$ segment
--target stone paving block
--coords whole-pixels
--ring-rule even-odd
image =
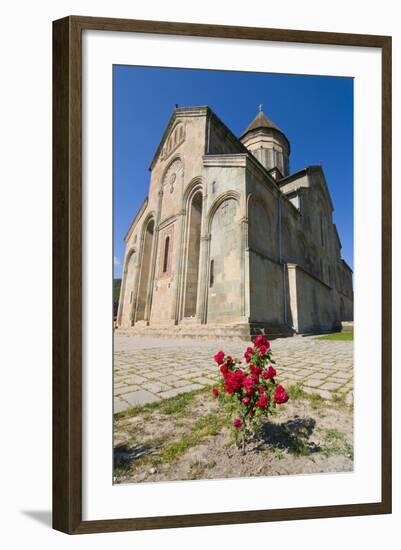
[[[125,410],[130,407],[129,406],[128,403],[122,400],[117,397],[115,397],[114,400],[114,414],[117,413],[121,412]]]
[[[199,384],[189,384],[189,385],[182,387],[172,389],[158,394],[160,398],[168,398],[173,397],[181,393],[183,393],[194,390],[203,388],[203,386]]]
[[[214,383],[214,380],[211,381],[209,378],[204,377],[200,377],[196,378],[192,377],[192,380],[196,383],[198,383],[202,385],[209,385],[212,383]]]
[[[138,374],[132,374],[128,376],[124,375],[124,376],[123,380],[130,384],[140,384],[145,383],[148,381],[145,377],[137,375]]]
[[[308,370],[298,370],[297,373],[298,374],[303,378],[307,378],[309,376],[314,374],[314,371]]]
[[[314,389],[314,392],[321,396],[324,399],[332,399],[333,396],[331,392],[330,391],[319,388],[315,388],[317,389]]]
[[[140,389],[138,385],[123,385],[125,386],[118,387],[114,386],[114,391],[115,395],[122,395],[126,393],[129,393],[136,390]]]
[[[164,374],[162,372],[158,371],[146,371],[146,376],[148,379],[155,380],[161,380],[163,377],[164,379]]]
[[[173,374],[165,376],[164,376],[163,380],[166,382],[170,382],[173,383],[177,378],[177,376]]]
[[[346,396],[345,401],[348,405],[353,405],[353,392],[349,392]]]
[[[332,397],[332,393],[326,390],[323,390],[316,388],[307,387],[303,386],[303,388],[302,388],[305,393],[312,394],[316,394],[321,396],[322,398],[327,399],[331,399]]]
[[[334,391],[338,389],[342,385],[341,383],[329,382],[325,382],[321,387],[322,390],[327,390]]]
[[[322,383],[323,383],[321,379],[312,378],[304,381],[304,385],[309,387],[316,388],[322,385]]]
[[[157,401],[161,399],[148,391],[142,389],[124,395],[124,399],[132,406],[136,406]]]
[[[326,372],[317,372],[313,374],[313,378],[317,380],[317,379],[322,380],[326,379],[329,375],[330,377],[330,373]]]
[[[172,383],[175,388],[183,387],[188,386],[189,382],[188,380],[177,379],[177,380]]]
[[[287,375],[293,379],[297,380],[301,380],[305,378],[304,377],[296,373],[288,372]],[[278,370],[279,376],[282,370]]]
[[[333,376],[337,377],[335,378],[340,378],[344,380],[344,381],[349,379],[352,377],[352,373],[350,374],[349,372],[343,371],[337,371],[333,373]]]
[[[153,393],[157,393],[171,389],[171,385],[166,384],[152,381],[147,383],[142,384],[142,388],[144,388],[149,391]]]

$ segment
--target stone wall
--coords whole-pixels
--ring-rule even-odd
[[[338,313],[337,297],[335,292],[324,283],[294,264],[288,264],[288,283],[292,322],[296,332],[303,333],[309,333],[339,329],[341,325],[341,320]]]
[[[233,198],[228,198],[219,206],[213,216],[210,239],[210,260],[208,288],[207,317],[207,322],[227,322],[238,321],[241,315],[241,268],[242,258],[241,241],[240,210],[238,201]]]

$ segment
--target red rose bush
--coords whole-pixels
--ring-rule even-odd
[[[277,405],[282,405],[288,401],[288,396],[283,386],[277,382],[277,372],[274,366],[275,362],[272,358],[270,343],[265,335],[257,335],[253,342],[253,347],[247,347],[244,355],[245,363],[226,355],[223,351],[219,351],[213,358],[218,365],[220,374],[218,383],[212,390],[213,395],[224,405],[230,418],[230,422],[237,445],[242,448],[242,451],[245,455],[246,445],[250,438],[253,437],[260,423],[267,418],[269,414],[273,414]]]

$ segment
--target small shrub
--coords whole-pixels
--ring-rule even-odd
[[[230,422],[230,426],[237,446],[242,449],[242,453],[245,454],[247,444],[254,435],[262,420],[266,419],[269,414],[273,414],[277,405],[281,405],[287,402],[289,397],[283,386],[276,381],[277,372],[274,366],[275,362],[272,358],[271,346],[265,336],[259,335],[254,339],[253,347],[248,347],[244,355],[245,363],[226,355],[222,350],[215,354],[214,359],[219,366],[220,376],[217,384],[212,390],[215,397],[219,398],[220,402],[225,409]]]

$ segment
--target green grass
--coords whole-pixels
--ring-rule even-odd
[[[324,438],[325,444],[322,448],[321,451],[324,456],[328,457],[336,455],[343,455],[353,460],[353,446],[347,442],[345,434],[335,429],[327,429],[324,434]]]
[[[302,400],[307,400],[313,409],[321,409],[325,407],[340,409],[344,408],[348,408],[352,409],[352,406],[347,404],[345,400],[347,395],[344,393],[332,392],[332,399],[325,399],[317,393],[308,393],[304,391],[302,383],[297,382],[288,386],[287,392],[291,401]]]
[[[190,480],[202,479],[203,476],[206,470],[214,468],[216,466],[216,462],[214,461],[207,463],[208,462],[196,461],[192,463],[191,462],[189,469],[188,476],[186,477]]]
[[[214,436],[218,434],[225,423],[225,419],[221,415],[215,414],[208,414],[198,420],[188,433],[184,435],[177,441],[167,445],[162,449],[161,458],[164,463],[170,463],[184,453],[190,448],[199,444],[206,438],[210,436]]]
[[[196,396],[210,391],[210,388],[206,387],[204,388],[179,394],[176,396],[159,401],[133,407],[129,408],[124,411],[114,414],[114,419],[117,420],[128,418],[144,413],[146,414],[156,410],[162,414],[169,415],[176,417],[184,416],[187,412],[193,400]]]
[[[327,404],[327,401],[318,394],[316,393],[308,393],[304,391],[302,383],[296,383],[288,386],[287,390],[290,400],[296,400],[303,399],[309,401],[312,408],[317,409]]]
[[[327,334],[319,337],[318,339],[325,340],[346,341],[353,341],[353,331],[348,331],[350,332],[342,332]]]
[[[295,383],[288,386],[287,391],[290,400],[295,400],[303,398],[305,398],[307,394],[303,391],[303,387],[301,383]]]

